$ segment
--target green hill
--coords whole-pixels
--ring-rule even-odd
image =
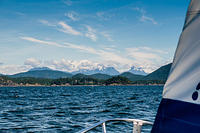
[[[29,71],[25,72],[12,75],[8,76],[14,78],[22,77],[26,77],[39,78],[53,79],[64,78],[68,78],[72,77],[72,74],[60,71],[52,70],[37,70],[33,71]]]
[[[85,74],[78,73],[78,74],[73,75],[72,78],[75,79],[88,78],[89,78],[89,75],[85,75]]]
[[[171,67],[172,63],[168,64],[164,66],[163,66],[151,73],[144,77],[143,80],[157,80],[166,81],[168,77]]]
[[[106,85],[119,84],[130,84],[131,82],[128,78],[119,76],[115,76],[109,79],[104,82]]]
[[[87,75],[79,73],[77,74],[72,76],[72,78],[74,78],[75,80],[75,78],[79,79],[84,78],[91,78],[101,80],[106,80],[110,78],[112,78],[112,76],[104,74],[99,73],[90,75]]]
[[[98,73],[96,74],[90,75],[91,78],[102,80],[106,80],[110,78],[112,78],[112,76],[105,74]]]
[[[130,81],[136,81],[141,79],[145,76],[141,75],[139,75],[133,74],[129,72],[125,72],[119,75],[119,76],[128,78]]]

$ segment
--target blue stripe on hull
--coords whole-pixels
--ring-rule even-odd
[[[151,133],[200,133],[200,105],[186,102],[168,99],[162,99],[157,114]]]

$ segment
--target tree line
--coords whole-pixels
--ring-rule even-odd
[[[120,76],[115,76],[110,78],[106,80],[102,80],[89,77],[73,78],[65,78],[53,79],[35,78],[28,77],[12,78],[4,76],[1,76],[0,79],[0,85],[28,85],[26,84],[33,85],[41,85],[48,86],[71,85],[123,85],[140,84],[164,84],[165,82],[166,81],[158,80],[152,80],[144,81],[142,80],[138,81],[134,81],[134,82],[129,80],[128,78]]]

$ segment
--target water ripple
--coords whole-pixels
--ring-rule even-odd
[[[73,133],[78,131],[95,123],[108,118],[140,118],[152,121],[154,120],[159,103],[161,99],[162,89],[164,87],[158,86],[100,86],[90,87],[92,86],[84,87],[79,86],[77,87],[0,87],[0,132],[62,132]],[[107,124],[108,131],[117,133],[120,132],[131,132],[132,128],[132,124],[124,122],[112,122]],[[143,132],[149,132],[151,127],[148,127],[143,130]],[[92,132],[102,131],[101,130],[100,126]]]

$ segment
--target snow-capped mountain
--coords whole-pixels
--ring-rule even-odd
[[[119,75],[120,73],[113,67],[108,67],[102,66],[100,67],[99,67],[95,69],[80,69],[77,71],[72,72],[72,74],[76,74],[80,73],[88,75],[99,73],[103,74],[112,75]]]
[[[147,73],[140,67],[137,68],[133,66],[134,67],[130,67],[132,68],[127,72],[130,72],[134,74],[141,75],[147,75]]]

